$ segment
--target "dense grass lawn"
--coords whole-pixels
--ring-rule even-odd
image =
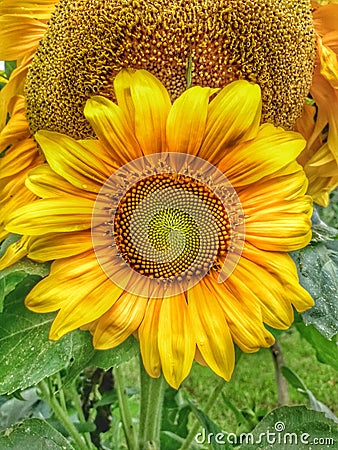
[[[274,367],[271,353],[269,349],[262,349],[258,353],[250,354],[243,354],[236,368],[231,382],[227,383],[208,415],[223,429],[227,431],[235,431],[237,426],[237,420],[234,414],[226,404],[224,397],[240,410],[244,411],[246,416],[250,418],[252,424],[269,411],[277,406],[277,391],[275,381]],[[292,329],[280,336],[280,343],[287,366],[299,375],[318,400],[330,407],[333,412],[337,414],[338,406],[336,401],[338,394],[337,374],[334,369],[317,361],[314,350],[300,335],[296,330]],[[194,363],[192,373],[184,383],[184,387],[198,402],[202,406],[206,401],[218,377],[207,368]],[[290,386],[289,388],[290,404],[309,404],[308,399]]]

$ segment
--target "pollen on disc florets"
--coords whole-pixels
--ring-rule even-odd
[[[83,114],[84,104],[91,95],[100,94],[114,100],[113,80],[121,68],[147,69],[162,81],[174,100],[187,88],[187,78],[191,77],[191,84],[213,87],[221,87],[234,80],[244,78],[258,83],[262,87],[263,119],[290,129],[298,117],[310,85],[313,67],[315,42],[309,0],[153,0],[143,2],[135,0],[61,0],[51,18],[48,29],[36,53],[26,84],[27,114],[32,133],[42,129],[62,132],[77,138],[89,137],[93,133]]]
[[[121,255],[130,267],[145,276],[163,279],[171,279],[182,274],[192,277],[217,266],[218,258],[225,258],[230,241],[230,224],[227,213],[222,202],[208,186],[192,177],[170,173],[153,175],[145,178],[136,183],[122,198],[114,215],[114,239]],[[215,234],[210,234],[203,247],[203,238],[202,233],[210,232],[210,227],[215,227]],[[201,230],[202,223],[206,218],[206,212],[210,214],[208,230]],[[163,206],[163,200],[171,198],[171,205]]]

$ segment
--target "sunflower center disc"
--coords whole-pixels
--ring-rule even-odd
[[[219,274],[219,281],[223,282],[230,274],[237,263],[243,246],[244,236],[243,212],[235,191],[224,175],[208,162],[186,154],[172,153],[150,155],[136,160],[122,167],[109,178],[98,195],[95,206],[92,223],[92,235],[94,247],[100,265],[113,282],[127,291],[137,295],[158,298],[174,295],[185,291],[197,283],[211,270],[217,270]]]

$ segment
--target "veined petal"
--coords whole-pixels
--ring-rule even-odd
[[[264,268],[242,257],[239,263],[229,279],[227,280],[227,284],[233,294],[237,297],[242,298],[246,297],[251,303],[257,304],[261,307],[263,320],[268,325],[278,329],[285,329],[289,328],[293,320],[293,312],[288,291],[283,284],[282,284]]]
[[[155,299],[150,299],[146,311],[144,318],[139,328],[138,333],[140,344],[140,349],[144,366],[148,374],[153,377],[158,378],[161,373],[161,362],[158,344],[159,321],[161,306],[162,308],[162,301]]]
[[[195,353],[196,341],[193,335],[192,328],[190,321],[186,299],[184,293],[176,296],[163,298],[159,321],[158,342],[163,374],[169,385],[178,390],[180,385],[190,372]]]
[[[169,95],[167,91],[159,80],[148,72],[144,70],[130,71],[130,78],[126,77],[122,70],[122,82],[131,83],[124,86],[124,90],[129,89],[133,105],[133,110],[126,112],[126,116],[135,113],[135,134],[144,155],[158,153],[164,150],[166,139],[166,123],[171,104]],[[122,108],[127,107],[128,109],[130,103],[124,102],[121,106]],[[121,82],[117,82],[121,87]]]
[[[114,90],[118,105],[122,110],[127,121],[132,130],[135,130],[135,108],[132,99],[131,92],[130,88],[133,71],[129,69],[125,69],[120,71],[117,75],[114,80]]]
[[[8,235],[9,231],[6,227],[9,216],[16,214],[18,210],[22,205],[26,205],[31,203],[36,199],[35,195],[31,192],[23,185],[20,182],[20,177],[18,183],[16,179],[14,179],[15,182],[10,190],[7,194],[9,197],[5,196],[2,200],[3,205],[1,206],[0,227],[0,241]],[[26,234],[24,233],[17,233],[20,234]],[[13,195],[10,193],[13,192]]]
[[[101,274],[96,283],[92,285],[92,288],[88,294],[84,293],[73,298],[72,293],[68,291],[70,297],[67,302],[63,304],[52,325],[49,337],[53,340],[57,340],[67,333],[99,318],[116,302],[123,292],[123,290],[106,277],[102,282]],[[102,348],[96,344],[94,339],[94,348]],[[81,289],[81,285],[78,283],[79,289]]]
[[[75,196],[90,199],[94,202],[96,197],[95,193],[88,191],[81,190],[53,171],[48,164],[43,164],[29,171],[25,183],[26,187],[37,196],[43,198],[64,197]]]
[[[305,195],[308,185],[308,181],[304,171],[299,164],[295,164],[295,170],[290,173],[278,175],[278,173],[274,174],[277,176],[272,179],[268,177],[252,184],[253,185],[243,186],[239,192],[240,200],[243,208],[247,214],[255,210],[260,211],[262,210],[262,206],[267,207],[274,205],[277,205],[292,201]],[[273,196],[270,194],[274,187],[278,182],[278,190],[275,191]],[[308,200],[304,200],[304,210],[308,210]]]
[[[35,51],[47,28],[47,25],[28,15],[21,15],[19,21],[17,20],[15,15],[5,15],[0,18],[0,38],[1,42],[0,59],[3,60],[17,60]]]
[[[43,235],[42,236],[30,237],[29,246],[28,257],[36,261],[41,262],[59,259],[81,254],[82,253],[91,250],[93,246],[90,231],[80,231],[82,232],[59,233],[55,233]]]
[[[92,151],[85,147],[75,140],[60,133],[45,131],[39,131],[35,136],[42,149],[49,164],[53,170],[72,184],[81,189],[88,190],[92,192],[98,192],[102,185],[111,174],[102,160],[101,155],[96,153],[97,149],[96,144]]]
[[[48,21],[54,9],[54,5],[59,2],[56,0],[26,0],[18,2],[14,0],[2,0],[0,4],[0,15],[11,15],[19,18],[21,16],[29,15],[41,21]]]
[[[30,292],[26,298],[25,303],[28,308],[35,312],[42,313],[55,311],[72,300],[75,301],[87,296],[94,288],[104,282],[107,278],[98,263],[95,254],[91,251],[72,257],[55,261],[51,266],[50,274],[36,285]]]
[[[30,204],[26,205],[9,215],[6,227],[7,231],[19,234],[37,235],[55,232],[77,231],[91,228],[91,218],[93,206],[93,201],[82,198],[53,198],[47,199],[39,200]]]
[[[322,36],[329,32],[337,30],[338,16],[338,5],[334,4],[324,5],[320,5],[313,3],[315,7],[312,15],[315,29],[318,34]]]
[[[219,169],[224,172],[234,186],[241,186],[255,183],[265,177],[273,174],[294,161],[304,148],[306,143],[302,136],[298,133],[294,132],[288,132],[281,128],[274,127],[272,124],[264,124],[260,128],[256,137],[251,141],[237,147],[230,152],[225,153],[218,165]]]
[[[297,311],[302,312],[313,306],[314,302],[310,295],[299,283],[298,275],[296,266],[291,257],[288,253],[273,252],[261,250],[246,242],[242,254],[246,259],[253,262],[266,270],[282,285],[286,295],[297,310]]]
[[[25,101],[23,96],[14,96],[9,105],[9,114],[11,117],[4,128],[0,134],[0,149],[4,150],[8,145],[13,144],[26,138],[30,135],[28,124],[25,115]]]
[[[257,351],[261,348],[270,347],[274,342],[273,336],[264,327],[260,305],[251,303],[244,297],[239,300],[232,294],[224,283],[218,283],[218,274],[213,273],[209,276],[205,277],[205,282],[209,289],[217,299],[224,313],[235,343],[244,351],[249,353]]]
[[[311,241],[311,225],[312,201],[309,195],[292,202],[283,202],[265,210],[253,213],[245,218],[246,240],[250,242],[257,247],[266,250],[289,252],[304,247]]]
[[[208,110],[209,99],[213,91],[209,88],[204,88],[196,86],[189,89],[182,94],[174,103],[168,115],[166,136],[168,149],[169,152],[179,152],[197,155],[203,139],[204,135]]]
[[[222,377],[226,380],[229,380],[233,372],[235,359],[233,343],[228,324],[226,320],[223,312],[216,299],[202,281],[188,291],[188,308],[190,320],[197,344],[200,352],[203,358],[211,369],[218,375]]]
[[[242,80],[231,83],[223,88],[220,92],[211,102],[209,106],[206,127],[205,137],[200,151],[199,156],[210,161],[213,164],[217,164],[226,152],[241,141],[243,142],[254,138],[257,134],[261,116],[261,98],[259,86]]]
[[[13,70],[10,76],[8,83],[4,86],[0,92],[0,129],[1,131],[6,124],[7,115],[11,100],[15,95],[22,94],[24,89],[24,84],[29,64],[31,64],[34,52],[31,54],[25,56],[22,60],[20,66]]]
[[[0,178],[10,177],[14,176],[25,169],[33,167],[33,163],[36,159],[38,155],[38,150],[36,144],[33,139],[29,138],[20,141],[10,147],[2,158],[0,158],[0,169],[1,171]]]
[[[94,347],[100,349],[106,349],[116,347],[128,338],[133,333],[137,330],[144,317],[148,299],[143,297],[139,297],[128,293],[126,293],[121,296],[107,312],[102,316],[98,320],[93,338]]]
[[[8,246],[4,254],[0,259],[0,271],[10,266],[18,261],[27,255],[28,251],[29,237],[27,236],[22,236],[19,240]]]
[[[122,165],[132,160],[142,156],[141,150],[132,130],[131,126],[127,121],[127,119],[123,113],[122,109],[111,101],[101,96],[95,96],[87,101],[84,112],[87,119],[91,124],[96,134],[103,144],[119,162]]]

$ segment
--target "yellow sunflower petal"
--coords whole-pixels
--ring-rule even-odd
[[[121,70],[117,75],[114,80],[114,89],[117,102],[119,106],[122,110],[132,130],[135,130],[135,110],[134,105],[132,99],[130,87],[133,70]]]
[[[226,380],[229,380],[233,372],[235,359],[233,342],[227,321],[222,310],[217,301],[205,284],[201,282],[188,291],[188,308],[190,320],[197,344],[200,352],[209,367],[218,375],[222,377]]]
[[[9,110],[8,112],[11,117],[4,128],[0,134],[0,147],[1,151],[5,149],[8,145],[13,144],[24,139],[28,137],[30,133],[27,121],[25,115],[25,101],[23,96],[14,96],[9,105]]]
[[[127,293],[126,293],[121,296],[107,312],[98,320],[93,338],[94,347],[98,349],[106,349],[116,347],[128,338],[133,333],[137,330],[144,317],[148,299]]]
[[[17,60],[21,58],[33,53],[36,49],[47,28],[47,25],[37,20],[33,17],[22,15],[21,14],[20,21],[15,20],[16,16],[14,15],[5,15],[0,18],[0,39],[1,43],[0,56],[0,60]]]
[[[310,295],[299,283],[297,269],[295,264],[290,256],[286,253],[272,252],[260,250],[246,242],[242,255],[247,259],[257,264],[269,272],[274,278],[278,280],[280,284],[284,286],[285,293],[298,312],[302,312],[308,309],[314,305],[314,302]]]
[[[99,283],[93,283],[93,288],[87,295],[85,294],[72,298],[71,290],[67,290],[70,296],[68,302],[63,304],[52,325],[49,336],[53,340],[59,339],[65,334],[71,331],[97,319],[103,315],[117,300],[121,295],[123,291],[120,287],[112,283],[110,279],[107,278]],[[95,344],[94,342],[94,347],[98,348]]]
[[[55,234],[54,233],[30,238],[29,245],[28,257],[36,261],[41,262],[65,258],[83,253],[92,249],[91,231],[82,231],[80,232],[74,232]]]
[[[246,213],[249,214],[254,211],[261,210],[262,206],[276,205],[281,202],[291,201],[295,199],[300,198],[306,194],[308,184],[306,176],[300,165],[295,163],[293,170],[285,174],[276,172],[276,177],[273,178],[273,182],[270,178],[260,180],[252,185],[243,187],[239,192],[241,204]],[[271,195],[272,185],[274,183],[278,184],[278,188],[272,197]]]
[[[56,311],[71,300],[75,301],[87,296],[95,287],[100,285],[107,278],[98,264],[95,254],[91,251],[72,257],[55,261],[51,266],[50,274],[36,285],[30,292],[25,300],[26,306],[32,311],[40,313]]]
[[[197,155],[203,139],[204,135],[207,116],[209,99],[212,94],[212,89],[199,87],[192,87],[183,93],[174,103],[168,115],[166,136],[167,136],[168,151],[173,152],[179,152]]]
[[[244,297],[240,300],[231,293],[224,283],[217,283],[218,274],[212,274],[205,278],[205,282],[213,296],[215,296],[224,313],[235,343],[245,352],[254,352],[262,348],[271,346],[274,342],[273,336],[264,327],[260,305],[251,303]]]
[[[36,199],[35,195],[26,188],[21,182],[21,176],[18,181],[16,177],[11,184],[11,188],[5,193],[7,194],[2,200],[3,205],[1,206],[0,225],[0,241],[8,235],[9,231],[6,227],[8,218],[12,215],[15,215],[21,206],[29,204]],[[20,234],[26,234],[24,233],[17,233]],[[25,175],[23,173],[23,178]]]
[[[55,232],[77,231],[87,229],[91,227],[91,218],[93,205],[93,201],[82,198],[55,198],[39,200],[33,203],[26,205],[9,215],[6,227],[7,231],[19,234],[37,235]]]
[[[101,155],[96,153],[97,149],[96,144],[92,151],[85,147],[75,140],[59,133],[46,131],[40,131],[34,136],[40,145],[49,164],[54,171],[67,180],[76,187],[93,192],[98,192],[101,186],[111,174],[102,160]]]
[[[311,241],[311,225],[312,201],[310,196],[305,196],[291,202],[285,201],[267,208],[263,211],[257,210],[246,216],[245,225],[246,231],[246,240],[250,242],[257,247],[266,250],[289,252],[304,247]]]
[[[4,254],[0,259],[0,271],[10,266],[18,261],[27,255],[28,251],[29,237],[23,235],[19,240],[8,246]]]
[[[169,94],[160,81],[148,72],[144,70],[130,71],[130,77],[125,76],[124,71],[122,71],[121,78],[117,83],[121,90],[125,91],[129,89],[132,102],[132,111],[126,111],[126,117],[133,113],[135,118],[135,135],[141,147],[143,154],[160,153],[165,147],[166,122],[171,105]],[[123,108],[130,108],[130,103],[126,101],[120,106]],[[125,94],[122,98],[126,98]]]
[[[318,47],[321,65],[320,71],[323,76],[329,81],[333,88],[338,89],[338,62],[336,53],[329,47],[323,45],[322,41],[319,37],[318,42]]]
[[[15,0],[2,0],[0,6],[0,15],[6,15],[10,14],[16,17],[24,15],[29,14],[36,19],[47,22],[50,18],[52,12],[53,12],[55,3],[58,3],[58,0],[24,0],[19,2]]]
[[[162,303],[160,300],[150,298],[144,318],[139,328],[138,333],[140,344],[140,349],[144,366],[148,374],[153,377],[158,378],[161,373],[161,360],[158,346],[158,342],[159,320]]]
[[[11,177],[28,168],[32,168],[33,164],[37,157],[37,149],[36,144],[33,139],[29,138],[19,141],[12,146],[6,151],[5,155],[0,160],[0,167],[1,173],[0,178]]]
[[[176,296],[163,298],[159,321],[158,342],[163,374],[169,385],[177,389],[190,372],[195,353],[196,343],[192,330],[185,295],[181,294]]]
[[[131,160],[143,156],[139,145],[126,118],[123,113],[122,109],[111,101],[101,96],[95,96],[87,101],[84,112],[85,116],[92,126],[96,134],[103,144],[111,153],[112,157],[116,158],[122,166]]]
[[[233,294],[242,298],[245,296],[253,302],[260,305],[264,322],[273,327],[279,329],[285,329],[289,328],[293,320],[293,311],[288,293],[288,289],[266,270],[253,262],[242,257],[239,263],[231,276],[227,281],[229,287]]]
[[[29,171],[25,183],[26,187],[32,192],[39,197],[44,198],[63,197],[72,196],[86,198],[95,201],[96,195],[92,192],[81,190],[73,185],[53,171],[48,164],[43,164]]]
[[[32,61],[32,55],[29,55],[21,60],[21,65],[19,66],[12,72],[8,82],[3,88],[0,92],[0,130],[2,130],[6,124],[7,115],[11,99],[15,96],[19,94],[23,94],[24,88],[25,79],[29,65]]]
[[[306,142],[300,134],[295,132],[287,132],[281,128],[277,128],[270,124],[265,124],[260,127],[257,136],[253,140],[242,145],[225,154],[218,165],[219,169],[224,172],[234,186],[239,186],[252,184],[265,177],[273,174],[295,160],[305,146]]]
[[[253,138],[257,135],[261,114],[261,98],[259,86],[245,81],[236,81],[223,88],[219,94],[212,100],[209,106],[206,127],[205,138],[202,145],[199,156],[210,161],[213,164],[217,164],[226,152],[233,146],[238,145],[239,141],[245,141]]]

